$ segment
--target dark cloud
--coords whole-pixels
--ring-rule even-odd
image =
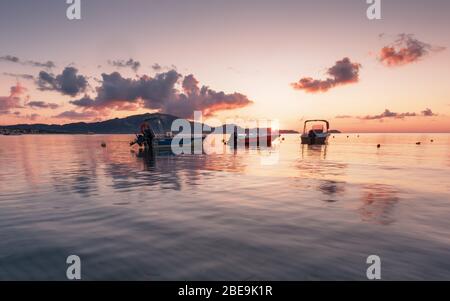
[[[3,72],[3,75],[12,77],[24,79],[29,80],[33,80],[34,78],[34,76],[29,74],[21,74],[13,73]]]
[[[56,109],[60,106],[57,104],[53,103],[49,103],[41,101],[31,101],[27,103],[27,106],[34,108],[43,108]]]
[[[162,66],[157,63],[156,63],[151,66],[154,71],[160,71],[162,68]]]
[[[0,56],[0,61],[22,64],[22,65],[26,65],[34,67],[45,68],[50,69],[56,67],[56,64],[52,61],[41,62],[33,60],[27,60],[23,61],[19,58],[15,56],[10,55]]]
[[[423,110],[420,114],[412,112],[401,113],[393,112],[387,109],[382,113],[378,115],[369,115],[361,117],[357,117],[360,119],[367,120],[381,120],[387,118],[394,118],[401,119],[407,117],[413,117],[422,116],[426,117],[437,116],[431,110],[427,108],[427,109]]]
[[[87,78],[81,75],[77,75],[78,71],[75,67],[66,67],[60,75],[55,76],[45,71],[41,71],[37,80],[36,79],[36,83],[39,89],[43,91],[57,91],[64,95],[75,96],[81,93],[85,92],[88,86]]]
[[[400,34],[397,39],[393,44],[383,47],[380,51],[378,56],[378,60],[383,64],[387,66],[392,67],[400,66],[419,61],[421,59],[426,56],[431,52],[443,51],[446,47],[435,46],[422,42],[414,38],[413,35],[407,34]]]
[[[71,101],[69,102],[77,106],[86,108],[95,107],[96,105],[95,101],[88,96],[86,95],[82,98],[77,100]]]
[[[17,85],[11,87],[9,96],[0,96],[0,115],[6,114],[10,114],[12,109],[22,108],[23,107],[21,103],[22,101],[22,96],[24,96],[26,89],[19,83],[15,84]]]
[[[424,116],[430,117],[431,116],[437,116],[437,114],[433,113],[431,109],[427,108],[425,110],[421,111],[421,114]]]
[[[46,68],[50,69],[56,67],[55,63],[51,61],[44,62],[30,61],[26,61],[25,64],[33,66],[33,67]]]
[[[137,72],[141,65],[139,61],[135,61],[135,60],[130,58],[129,60],[109,60],[108,63],[109,64],[113,66],[121,68],[125,67],[129,67],[130,68],[135,72]]]
[[[199,93],[199,89],[198,85],[199,83],[197,79],[191,74],[189,75],[184,77],[183,81],[182,82],[182,87],[186,94],[190,95],[194,95]]]
[[[217,92],[206,86],[199,87],[198,82],[192,74],[184,77],[175,70],[171,70],[166,72],[158,74],[154,77],[143,76],[137,79],[123,78],[120,73],[116,72],[109,74],[102,74],[102,82],[101,86],[97,88],[97,96],[93,99],[87,96],[75,101],[71,101],[72,104],[87,109],[94,109],[98,111],[107,109],[124,110],[133,110],[142,107],[186,118],[192,117],[194,110],[202,111],[206,115],[211,115],[220,110],[226,110],[244,107],[253,103],[245,95],[238,93],[227,94],[223,92]],[[176,87],[182,77],[182,91],[178,90]]]
[[[291,84],[294,89],[299,90],[303,90],[308,93],[325,92],[334,87],[347,84],[354,83],[358,82],[359,78],[359,71],[361,67],[361,64],[351,62],[349,58],[346,57],[341,60],[336,62],[334,66],[330,67],[327,71],[327,73],[330,77],[324,80],[319,80],[308,77],[301,78],[298,82]]]
[[[374,120],[388,118],[400,118],[416,116],[418,114],[414,113],[401,113],[391,112],[390,110],[386,109],[384,112],[378,115],[369,115],[362,117],[360,117],[360,119],[369,120]]]
[[[0,61],[3,61],[15,63],[19,63],[20,61],[20,59],[18,57],[9,55],[5,55],[0,57]]]
[[[80,120],[87,120],[98,117],[98,113],[94,111],[87,111],[79,112],[72,110],[70,111],[66,111],[52,117],[55,118],[61,119]]]

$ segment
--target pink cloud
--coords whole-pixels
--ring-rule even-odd
[[[324,80],[320,80],[309,77],[303,77],[297,82],[291,84],[292,87],[297,90],[303,90],[308,93],[325,92],[334,87],[347,84],[355,83],[359,81],[359,71],[361,67],[361,64],[352,62],[346,57],[341,60],[337,61],[334,66],[330,67],[327,71],[327,73],[330,77]]]

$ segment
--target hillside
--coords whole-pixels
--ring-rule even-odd
[[[22,124],[6,126],[0,126],[0,129],[13,131],[13,130],[25,132],[52,133],[65,133],[76,134],[85,133],[108,134],[125,134],[137,132],[141,123],[146,119],[153,116],[158,116],[171,122],[178,118],[171,115],[155,113],[155,114],[145,113],[147,114],[134,115],[123,118],[117,118],[99,122],[86,123],[86,122],[71,123],[62,125],[50,124],[52,125],[44,124]]]
[[[141,124],[145,119],[152,117],[159,117],[165,120],[165,124],[170,124],[175,120],[179,118],[173,115],[158,113],[145,113],[147,114],[134,115],[123,118],[117,118],[99,122],[88,123],[84,122],[71,123],[62,125],[52,124],[21,124],[4,126],[0,126],[0,134],[3,132],[36,133],[61,134],[85,134],[89,133],[102,134],[130,134],[138,132]],[[291,130],[279,130],[280,134],[295,133],[299,133]],[[191,122],[192,129],[195,122]]]

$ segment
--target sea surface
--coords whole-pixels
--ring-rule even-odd
[[[376,254],[381,260],[381,278],[387,280],[450,280],[450,134],[347,134],[335,134],[327,146],[300,146],[299,135],[285,135],[270,148],[232,150],[224,145],[224,153],[174,156],[168,152],[148,153],[129,146],[131,135],[44,135],[0,136],[0,280],[66,280],[67,256],[76,255],[81,258],[81,275],[86,280],[366,280],[367,256]]]

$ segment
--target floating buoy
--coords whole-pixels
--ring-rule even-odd
[[[349,138],[349,136],[346,137]]]
[[[416,142],[416,145],[421,145],[421,142]]]
[[[431,138],[430,142],[434,142],[433,138],[432,140]]]
[[[378,143],[377,148],[380,148],[381,146],[381,144],[379,144]]]
[[[101,147],[105,148],[106,147],[106,143],[104,142],[102,142],[101,145]]]

